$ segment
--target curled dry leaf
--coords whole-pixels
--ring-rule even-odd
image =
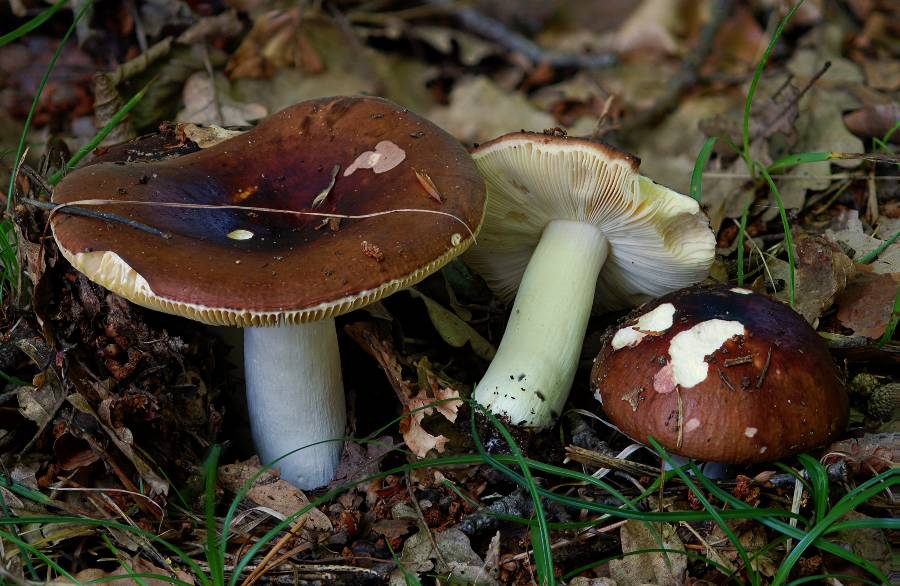
[[[379,335],[377,328],[373,324],[362,322],[346,325],[345,330],[364,350],[375,358],[387,376],[398,397],[406,410],[411,413],[400,422],[400,431],[409,449],[419,457],[425,457],[431,449],[442,453],[448,440],[444,435],[434,436],[421,426],[425,416],[433,414],[436,406],[438,412],[451,421],[455,421],[457,408],[461,402],[452,401],[435,406],[430,406],[437,400],[459,397],[459,392],[439,383],[439,379],[430,369],[426,361],[419,361],[420,381],[418,391],[414,390],[412,383],[403,378],[402,368],[392,342],[388,339]]]
[[[270,469],[261,474],[245,496],[258,505],[272,509],[287,517],[309,504],[309,500],[302,491],[286,481],[282,480]],[[246,482],[258,472],[261,467],[257,456],[246,461],[220,466],[218,470],[219,482],[231,492],[238,492]],[[313,508],[303,516],[306,518],[305,528],[327,531],[332,530],[332,524],[326,515],[317,508]]]

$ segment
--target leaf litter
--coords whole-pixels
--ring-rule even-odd
[[[99,5],[79,31],[81,47],[63,53],[29,128],[29,173],[18,178],[19,196],[41,196],[39,181],[94,134],[92,119],[110,120],[103,107],[153,81],[145,100],[113,134],[117,141],[148,133],[166,136],[164,150],[207,148],[294,102],[320,96],[361,92],[385,96],[435,121],[468,146],[519,129],[598,137],[641,155],[644,174],[687,193],[696,155],[709,136],[718,139],[704,177],[701,201],[719,241],[716,278],[735,280],[739,216],[748,209],[745,244],[747,284],[786,300],[788,270],[777,208],[759,175],[726,145],[742,141],[742,116],[749,79],[783,9],[775,3],[712,2],[680,11],[667,2],[524,4],[515,11],[478,2],[465,9],[439,2],[282,6],[269,0],[231,1],[226,5],[138,0],[133,9]],[[0,397],[0,501],[16,515],[66,512],[130,523],[184,545],[202,542],[202,461],[214,442],[227,446],[215,485],[219,519],[231,498],[259,467],[246,434],[239,370],[218,332],[131,306],[74,273],[43,233],[46,213],[19,203],[13,210],[26,294],[3,296],[0,366],[9,379]],[[796,309],[827,338],[848,379],[871,377],[878,383],[853,396],[853,424],[838,441],[815,454],[841,484],[831,486],[833,495],[897,464],[896,339],[883,339],[895,318],[900,256],[896,148],[898,95],[896,33],[886,2],[849,2],[844,17],[835,18],[828,3],[807,0],[776,47],[749,114],[750,157],[765,165],[797,152],[879,153],[881,161],[844,157],[798,165],[773,174],[791,221],[796,247]],[[461,263],[452,263],[441,273],[371,309],[339,318],[345,361],[352,433],[371,441],[347,443],[333,488],[427,456],[473,454],[467,399],[504,331],[505,309]],[[403,583],[436,575],[454,583],[532,583],[536,578],[529,529],[485,514],[488,510],[528,518],[533,511],[514,485],[489,465],[474,464],[379,477],[311,508],[296,534],[282,531],[278,557],[266,559],[260,580],[297,576],[309,581],[352,578],[360,583]],[[111,556],[94,530],[66,525],[38,544],[80,579],[128,580],[124,567],[196,581],[184,563],[155,556],[148,544],[118,529],[109,534],[121,551]],[[0,49],[0,125],[16,137],[59,33],[51,26]],[[275,523],[313,499],[270,472],[263,473],[239,505],[227,551],[227,567]],[[682,555],[645,552],[580,572],[568,583],[720,582],[724,575],[706,563]],[[660,546],[651,526],[633,520],[605,531],[552,530],[554,563],[561,574],[595,560]],[[698,552],[747,575],[721,528],[699,523],[652,524],[667,546]],[[794,480],[781,483],[775,466],[762,465],[721,485],[759,506],[782,506],[793,498]],[[780,545],[764,551],[777,534],[752,520],[730,523],[761,576],[773,577],[786,554]],[[562,466],[577,414],[547,434],[516,436],[531,458]],[[840,531],[841,545],[886,568],[883,530]],[[811,548],[799,560],[791,578],[854,570]],[[654,478],[604,461],[608,480],[632,497]],[[709,56],[685,67],[717,5],[732,6],[714,32]],[[595,502],[619,503],[592,486],[562,485],[551,475],[534,471],[540,484]],[[622,448],[630,441],[591,420],[580,424],[595,437],[580,449]],[[697,509],[696,498],[669,482],[653,505],[672,511]],[[593,521],[595,514],[546,503],[551,522]],[[371,155],[384,155],[375,139],[360,164],[331,174],[384,170]],[[856,520],[887,515],[884,495],[866,503]],[[591,407],[582,370],[568,407]],[[430,178],[415,172],[425,199],[443,203]],[[6,556],[8,572],[24,579],[29,567],[20,556]],[[95,71],[114,81],[108,97],[90,77]],[[504,443],[486,432],[482,437],[490,451],[504,452]],[[586,65],[614,52],[617,62],[605,68]],[[587,339],[596,337],[611,320],[598,317]],[[688,75],[687,91],[671,93],[681,75]],[[813,514],[808,493],[803,492],[800,513]],[[387,244],[369,242],[372,259]],[[130,156],[141,158],[151,149],[132,148]],[[3,552],[19,551],[3,536]],[[93,156],[119,152],[104,145]],[[660,462],[642,452],[644,466]]]

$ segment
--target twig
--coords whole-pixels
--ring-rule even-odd
[[[626,519],[615,522],[609,525],[597,528],[591,528],[585,531],[573,538],[567,539],[563,539],[551,545],[551,549],[555,550],[565,546],[582,542],[590,538],[613,531],[627,524],[629,520]],[[504,563],[527,559],[533,552],[532,548],[505,559]]]
[[[699,40],[683,61],[679,70],[668,82],[664,96],[647,109],[638,113],[623,124],[622,131],[624,132],[651,125],[659,121],[666,115],[677,107],[682,96],[695,86],[700,77],[700,69],[703,64],[712,53],[714,40],[720,28],[732,11],[734,0],[717,0],[713,6],[709,21],[704,25],[700,32]]]
[[[727,376],[721,368],[717,367],[717,371],[720,378],[725,385],[733,392],[735,391],[735,388],[727,377]]]
[[[261,561],[245,580],[242,582],[242,586],[250,586],[256,582],[259,578],[269,570],[277,567],[277,564],[270,564],[272,559],[287,543],[292,538],[301,530],[308,520],[308,516],[304,515],[297,521],[290,528],[269,550]]]
[[[761,388],[764,381],[770,365],[773,351],[774,345],[769,348],[767,356],[766,361],[756,383],[756,389]]]
[[[754,140],[762,136],[768,136],[771,129],[777,125],[799,102],[803,97],[812,87],[830,68],[833,63],[826,61],[818,72],[814,74],[802,88],[786,103],[777,116],[752,135],[751,140]]]
[[[466,28],[475,33],[500,45],[509,50],[522,54],[534,64],[546,63],[554,67],[564,68],[597,69],[609,67],[617,62],[617,56],[611,53],[583,54],[562,52],[545,49],[523,36],[510,30],[502,23],[477,11],[470,7],[461,7],[452,12]],[[430,4],[447,7],[451,4],[451,0],[427,0]]]
[[[20,202],[27,204],[40,209],[51,211],[51,215],[58,212],[108,221],[118,222],[141,231],[166,239],[171,238],[171,234],[153,227],[117,214],[103,211],[91,210],[65,204],[55,204],[29,198],[20,198]]]

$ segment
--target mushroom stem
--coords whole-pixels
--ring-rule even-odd
[[[609,251],[607,239],[596,226],[578,221],[554,220],[547,225],[523,275],[504,335],[495,357],[475,390],[475,399],[497,415],[507,416],[513,425],[541,428],[550,426],[559,415],[568,396],[575,374],[593,302],[597,279]]]
[[[292,451],[314,443],[343,437],[346,423],[345,403],[335,322],[333,318],[303,324],[245,328],[245,370],[247,398],[252,434],[261,463],[267,464]],[[311,489],[325,485],[333,479],[339,461],[342,441],[329,441],[297,451],[273,464],[281,470],[281,477],[302,489]]]

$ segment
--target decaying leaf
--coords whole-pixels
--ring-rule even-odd
[[[214,124],[206,126],[199,126],[193,123],[183,123],[177,125],[177,132],[181,133],[189,140],[197,144],[199,148],[203,149],[211,147],[235,136],[241,135],[244,131],[230,130]]]
[[[243,103],[229,96],[230,88],[227,79],[220,75],[215,75],[215,81],[211,80],[205,72],[197,72],[190,77],[185,84],[182,97],[184,105],[183,109],[178,113],[176,120],[180,122],[191,122],[197,124],[214,124],[222,126],[248,126],[250,122],[263,118],[268,112],[265,107],[257,103]]]
[[[848,210],[839,217],[837,227],[826,230],[826,237],[839,245],[844,252],[851,258],[855,260],[878,248],[885,242],[881,239],[871,236],[865,232],[857,210]],[[884,250],[874,261],[869,264],[873,272],[879,274],[900,272],[900,241],[896,241]]]
[[[436,569],[440,574],[448,575],[451,582],[455,584],[478,584],[484,586],[490,586],[498,583],[484,561],[473,550],[468,537],[460,529],[452,528],[429,535],[428,527],[420,527],[420,531],[408,539],[399,558],[399,563],[407,572],[420,574]],[[390,586],[405,586],[406,582],[402,571],[396,570],[391,576]]]
[[[857,274],[850,282],[845,290],[837,297],[838,312],[837,316],[842,325],[852,330],[854,335],[877,339],[883,334],[891,318],[897,288],[900,283],[900,273],[876,274],[865,265],[857,266]]]
[[[418,362],[419,380],[418,389],[414,388],[413,384],[404,379],[401,365],[392,343],[389,339],[379,336],[376,326],[363,322],[346,325],[344,330],[367,352],[375,358],[383,369],[403,406],[410,414],[400,422],[400,431],[409,449],[419,457],[425,457],[430,450],[444,451],[448,438],[442,435],[434,436],[422,427],[423,418],[435,412],[434,402],[442,399],[459,397],[459,392],[440,384],[438,377],[431,371],[427,362]],[[438,412],[451,421],[455,421],[457,404],[454,400],[437,406]]]
[[[618,560],[609,561],[610,576],[621,586],[637,586],[648,583],[659,584],[680,584],[687,568],[687,558],[682,554],[654,552],[630,555]],[[651,531],[650,524],[635,520],[630,520],[619,530],[623,554],[643,549],[652,549],[661,548],[676,550],[683,550],[684,546],[674,529],[668,524],[652,525],[658,534]],[[661,536],[662,544],[658,543]]]
[[[49,582],[50,585],[59,586],[74,584],[95,583],[101,583],[113,586],[129,586],[136,583],[135,578],[130,577],[134,574],[140,575],[153,574],[161,578],[142,577],[139,582],[148,586],[167,586],[173,583],[173,579],[189,584],[195,583],[192,577],[185,571],[161,568],[139,557],[133,557],[120,565],[116,570],[109,572],[99,569],[89,569],[83,570],[74,575],[75,581],[60,577]]]
[[[408,289],[411,296],[421,298],[425,305],[432,323],[445,342],[454,347],[461,347],[469,343],[473,351],[480,357],[486,360],[491,360],[496,353],[496,349],[473,328],[456,315],[429,297],[413,289]]]
[[[841,251],[822,237],[803,235],[795,239],[796,259],[795,284],[795,310],[803,316],[810,324],[815,324],[820,316],[832,305],[837,295],[845,289],[849,278],[853,276],[855,269],[854,263]],[[788,282],[788,264],[783,263],[770,263],[770,269],[774,278]],[[789,286],[779,291],[776,296],[783,301],[789,300]]]
[[[133,437],[130,430],[124,427],[114,428],[109,418],[108,408],[104,415],[103,411],[95,411],[81,394],[71,394],[65,399],[79,411],[94,418],[116,446],[133,464],[143,479],[150,487],[150,496],[168,493],[169,483],[157,474],[133,446]]]
[[[287,517],[309,504],[309,500],[302,491],[286,481],[280,479],[274,472],[267,470],[261,474],[246,494],[246,498],[261,506],[271,509]],[[218,478],[220,483],[231,492],[238,492],[246,482],[258,472],[261,467],[257,456],[245,461],[218,467]],[[307,518],[305,528],[327,531],[332,530],[332,525],[327,516],[316,508],[313,508],[303,516]]]

